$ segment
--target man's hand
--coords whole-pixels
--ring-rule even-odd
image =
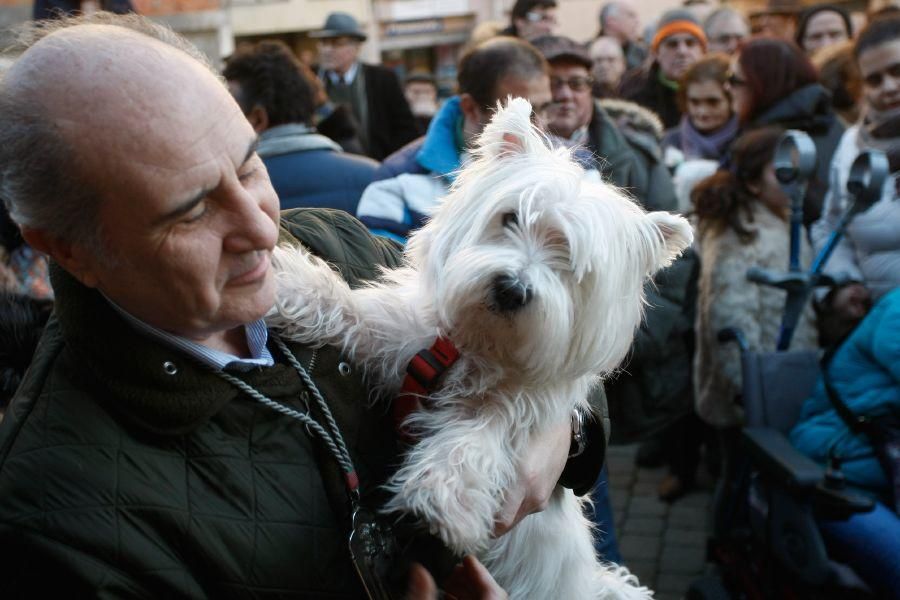
[[[453,598],[457,600],[507,600],[509,595],[497,584],[484,566],[474,556],[466,556],[450,576],[444,590],[448,598]],[[409,586],[407,594],[407,600],[438,600],[437,586],[428,571],[419,564],[414,564],[410,571]]]
[[[522,461],[516,486],[507,491],[504,504],[496,518],[495,523],[494,536],[500,536],[506,533],[528,515],[544,510],[547,506],[567,461],[571,440],[571,423],[567,418],[564,423],[550,429],[533,439]]]

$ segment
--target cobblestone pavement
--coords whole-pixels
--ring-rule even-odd
[[[667,472],[666,468],[645,469],[635,466],[636,445],[609,447],[607,455],[611,503],[613,507],[618,544],[624,565],[637,575],[642,583],[656,591],[655,598],[659,600],[676,600],[682,598],[692,580],[704,574],[705,566],[705,549],[711,504],[712,483],[701,466],[697,489],[670,505],[657,498],[657,486]]]

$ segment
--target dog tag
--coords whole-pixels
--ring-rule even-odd
[[[364,508],[357,506],[353,513],[352,520],[353,528],[349,538],[349,548],[352,560],[370,600],[399,600],[402,595],[392,594],[389,576],[389,572],[398,554],[398,547],[391,528],[380,520],[370,511]]]

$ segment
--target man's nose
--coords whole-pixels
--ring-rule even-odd
[[[554,101],[559,101],[571,99],[573,96],[573,92],[568,84],[559,84],[555,89],[553,93],[553,97]]]
[[[239,253],[273,248],[277,241],[278,233],[278,201],[271,187],[268,192],[259,195],[255,195],[243,190],[235,210],[231,213],[230,232],[225,239],[225,249],[230,252]]]

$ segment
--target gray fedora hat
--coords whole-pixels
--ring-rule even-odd
[[[363,41],[367,39],[366,33],[360,28],[358,23],[352,15],[342,12],[333,12],[328,15],[322,30],[311,32],[308,37],[317,38],[351,37]]]

